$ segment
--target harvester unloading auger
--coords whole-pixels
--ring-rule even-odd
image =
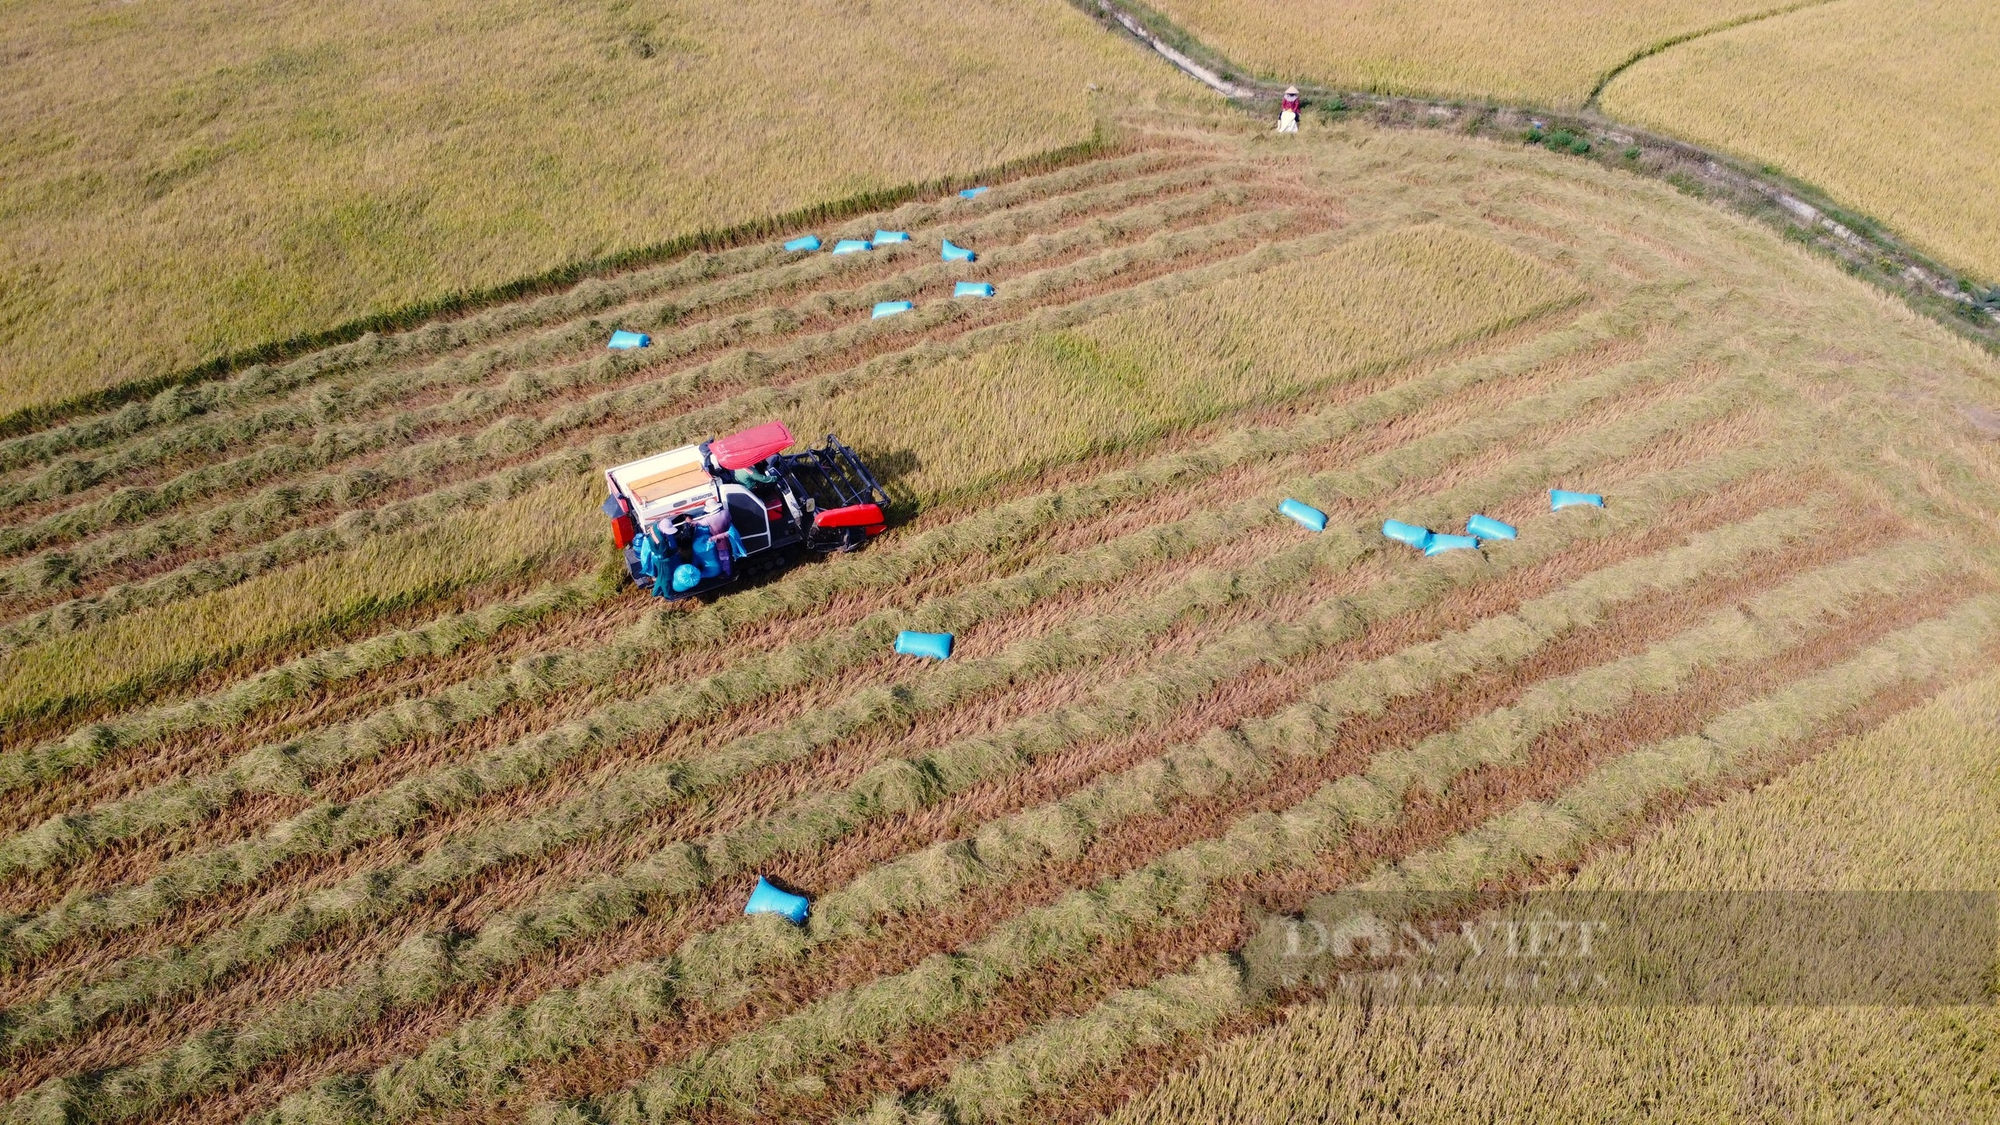
[[[787,455],[795,440],[783,423],[771,422],[730,436],[663,452],[606,470],[609,497],[603,506],[634,583],[663,598],[678,599],[703,594],[745,577],[790,567],[806,553],[853,552],[885,528],[888,497],[858,456],[830,433],[821,447]]]

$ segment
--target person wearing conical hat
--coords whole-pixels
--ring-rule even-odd
[[[1301,102],[1298,89],[1293,85],[1285,90],[1281,103],[1281,115],[1277,131],[1287,133],[1294,133],[1298,131],[1298,117]]]

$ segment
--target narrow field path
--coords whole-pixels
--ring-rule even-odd
[[[1619,161],[1617,167],[1691,187],[1712,201],[1783,232],[1798,231],[1811,246],[1846,265],[1849,271],[1902,298],[1920,314],[2000,352],[2000,309],[1980,308],[1968,293],[1974,280],[1914,250],[1873,219],[1856,229],[1829,212],[1854,212],[1791,181],[1778,179],[1732,158],[1602,117],[1595,107],[1609,81],[1632,66],[1674,46],[1745,25],[1832,3],[1837,0],[1804,0],[1652,44],[1601,77],[1580,113],[1567,113],[1530,106],[1468,105],[1464,99],[1431,99],[1301,86],[1309,102],[1342,109],[1365,108],[1374,124],[1402,128],[1460,127],[1470,131],[1522,135],[1560,129],[1598,141],[1598,150],[1623,149],[1634,154]],[[1190,77],[1244,107],[1275,121],[1275,105],[1285,84],[1243,77],[1247,72],[1204,43],[1199,45],[1200,61],[1173,47],[1156,30],[1170,29],[1177,42],[1200,42],[1152,10],[1135,11],[1114,0],[1090,0],[1107,25],[1135,38]]]

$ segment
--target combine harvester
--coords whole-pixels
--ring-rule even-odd
[[[783,423],[771,422],[733,435],[663,452],[606,470],[609,497],[602,508],[612,521],[614,543],[624,551],[628,571],[636,585],[666,599],[680,599],[709,593],[742,578],[764,575],[790,567],[806,553],[852,552],[885,529],[888,497],[858,456],[830,433],[821,447],[786,455],[795,440]]]

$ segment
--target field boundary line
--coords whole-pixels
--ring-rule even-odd
[[[789,270],[780,244],[774,242],[718,252],[700,252],[625,274],[597,276],[529,300],[492,306],[478,314],[385,336],[365,334],[360,340],[307,353],[273,368],[255,364],[223,380],[172,388],[146,402],[129,402],[121,409],[0,441],[0,462],[6,469],[109,443],[197,414],[248,405],[273,396],[288,395],[328,375],[378,371],[414,356],[471,347],[569,319],[591,316],[622,300],[655,296],[678,288],[725,284],[772,266]],[[1190,155],[1175,146],[1126,146],[1129,155],[1110,155],[996,185],[993,191],[972,202],[946,194],[928,202],[912,201],[876,215],[889,222],[928,222],[923,213],[941,214],[945,208],[983,212],[1005,208],[1022,190],[1053,186],[1058,193],[1088,191],[1105,174],[1127,171],[1147,175]]]
[[[1371,91],[1341,90],[1302,80],[1295,83],[1304,95],[1304,104],[1340,117],[1358,108],[1367,110],[1366,119],[1380,127],[1414,129],[1454,125],[1473,135],[1493,130],[1539,141],[1545,130],[1562,130],[1639,152],[1639,157],[1599,163],[1665,182],[1786,237],[1791,234],[1850,274],[1901,299],[1921,315],[1994,353],[2000,353],[2000,309],[1982,309],[1969,295],[1975,275],[1946,266],[1912,247],[1880,222],[1838,204],[1824,191],[1789,177],[1766,173],[1731,156],[1614,120],[1589,107],[1571,112],[1532,106],[1502,105],[1491,99],[1442,99]],[[1249,92],[1229,100],[1238,109],[1270,121],[1282,86],[1276,81],[1243,78],[1248,73],[1156,11],[1130,0],[1071,0],[1101,24],[1150,47],[1171,63],[1175,57],[1200,56],[1199,69],[1216,69]]]

